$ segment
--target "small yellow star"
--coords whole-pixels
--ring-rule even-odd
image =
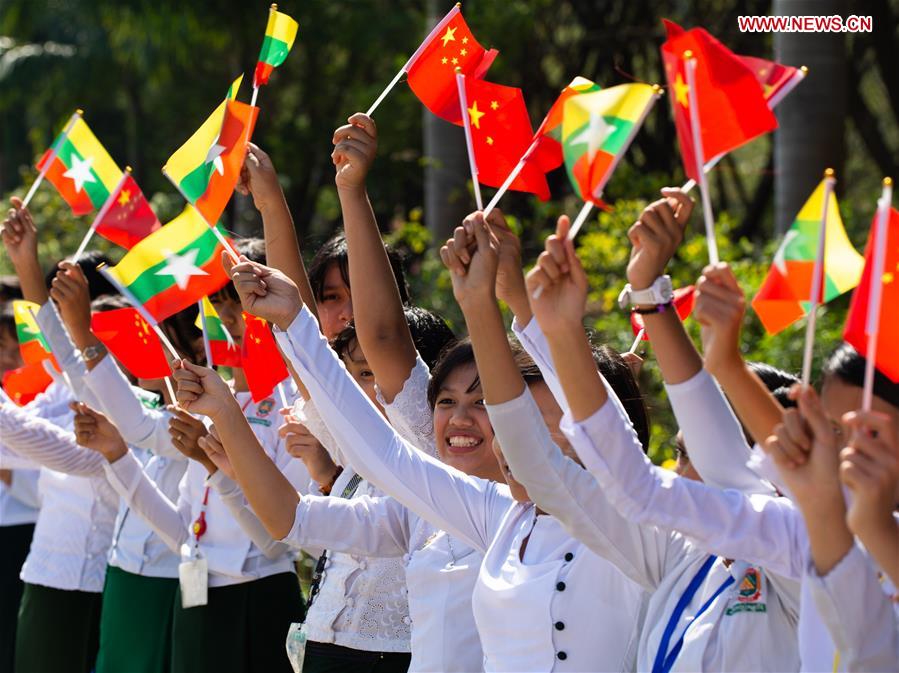
[[[458,63],[458,59],[455,57],[453,57],[451,61],[451,62],[453,65],[457,65]]]
[[[895,275],[891,272],[885,272],[883,275],[882,281],[884,285],[891,284],[895,279]]]
[[[469,40],[470,39],[466,36],[467,37],[463,37],[462,42],[462,44],[467,44]]]
[[[443,41],[443,46],[445,47],[449,41],[455,41],[456,39],[454,34],[457,28],[450,28],[448,27],[445,34],[441,38]]]
[[[470,114],[471,125],[476,128],[480,128],[479,123],[481,118],[485,113],[478,110],[477,105],[477,101],[475,101],[472,106],[473,107],[468,108],[469,116]]]
[[[120,194],[119,198],[117,200],[121,206],[125,206],[129,202],[131,198],[131,194],[129,190],[123,189]]]
[[[688,97],[689,87],[684,81],[680,73],[678,73],[674,84],[676,99],[678,103],[684,107],[689,107],[689,101]]]
[[[492,137],[490,136],[488,136],[486,140],[487,144],[489,145],[493,145],[494,141]]]
[[[497,110],[499,106],[498,102],[494,100],[494,101],[491,102],[490,106],[492,110]]]
[[[447,64],[448,63],[448,59],[445,57],[444,56],[441,60],[442,65],[443,64]]]
[[[465,56],[468,54],[467,49],[464,48],[460,50],[460,55],[464,57]]]

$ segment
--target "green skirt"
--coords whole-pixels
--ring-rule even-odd
[[[99,648],[95,673],[166,673],[170,670],[172,618],[178,587],[178,579],[150,577],[133,574],[116,567],[108,566],[102,601]]]
[[[172,673],[279,673],[293,673],[286,652],[285,642],[290,623],[304,621],[305,607],[297,576],[293,573],[282,573],[261,579],[230,586],[209,588],[207,606],[182,609],[179,589],[175,602],[173,624]]]
[[[15,667],[16,673],[90,673],[95,663],[98,642],[101,593],[63,590],[26,583],[21,600],[16,637]]]

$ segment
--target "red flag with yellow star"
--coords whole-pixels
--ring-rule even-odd
[[[162,226],[131,174],[124,177],[116,191],[112,194],[98,217],[96,232],[108,240],[127,249],[131,248],[144,238]]]
[[[289,373],[266,320],[244,313],[245,329],[241,345],[241,358],[244,374],[254,402],[258,402],[272,395],[276,386],[288,377]]]
[[[894,348],[899,341],[899,211],[891,207],[887,223],[886,251],[882,283],[882,291],[875,365],[878,370],[892,381],[899,384],[899,349]],[[875,213],[865,255],[865,267],[860,281],[853,294],[844,330],[843,339],[857,350],[864,357],[867,353],[868,339],[866,331],[866,324],[870,300],[872,271],[874,264],[876,222],[878,215]]]
[[[690,123],[689,98],[684,53],[690,51],[697,61],[696,74],[696,100],[698,105],[704,155],[703,164],[719,154],[724,154],[777,127],[777,120],[769,108],[763,88],[753,71],[736,55],[702,28],[694,28],[688,31],[673,32],[662,46],[661,51],[670,93],[670,98],[683,160],[688,178],[699,180]]]
[[[461,125],[462,119],[455,76],[457,67],[467,78],[478,79],[484,76],[498,53],[495,49],[487,50],[476,41],[457,4],[432,31],[402,69],[407,73],[407,83],[424,105],[436,115],[454,124]]]
[[[479,79],[465,78],[465,90],[473,150],[480,183],[492,187],[500,187],[532,143],[533,131],[521,89],[496,84]],[[533,193],[543,200],[547,200],[550,194],[545,175],[537,162],[525,162],[522,170],[508,189]]]
[[[103,311],[93,314],[91,320],[91,330],[122,366],[138,379],[158,379],[171,375],[171,370],[165,355],[161,341],[156,333],[134,308],[123,308],[109,311]]]

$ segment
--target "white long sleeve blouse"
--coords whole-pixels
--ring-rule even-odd
[[[595,605],[602,597],[591,590],[589,554],[579,554],[578,543],[560,532],[557,522],[547,517],[537,517],[533,504],[515,502],[503,486],[465,474],[442,463],[409,445],[390,427],[350,377],[325,343],[311,314],[304,308],[286,332],[275,333],[281,348],[303,380],[343,451],[357,471],[428,521],[485,554],[472,602],[485,656],[486,671],[559,670],[588,670],[614,658],[596,646],[598,632],[592,630],[589,638],[578,638],[579,630],[596,611]],[[519,557],[522,541],[530,535],[524,560]],[[568,621],[557,619],[558,626],[552,621],[556,615],[569,615]],[[628,642],[615,644],[626,651]],[[565,593],[569,583],[578,588]],[[565,649],[571,641],[572,654]]]

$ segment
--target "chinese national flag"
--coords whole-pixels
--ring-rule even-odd
[[[171,369],[165,355],[161,341],[156,333],[134,308],[124,308],[99,312],[92,315],[91,328],[93,332],[122,366],[138,379],[158,379],[171,375]]]
[[[110,197],[109,206],[101,215],[95,232],[108,240],[130,250],[134,245],[151,233],[161,227],[161,225],[142,192],[131,175],[127,175],[118,190]]]
[[[267,322],[260,318],[244,313],[243,315],[246,326],[241,346],[241,357],[243,370],[254,402],[258,402],[272,395],[276,385],[290,376]]]
[[[41,361],[25,365],[19,368],[7,371],[4,375],[2,381],[2,387],[4,391],[16,404],[23,406],[29,403],[39,394],[45,391],[53,380]]]
[[[493,187],[500,187],[532,143],[533,131],[521,89],[495,84],[479,79],[472,79],[465,77],[465,87],[470,128],[479,183]],[[509,187],[513,190],[534,193],[542,200],[547,200],[550,194],[545,175],[539,166],[539,162],[525,162],[523,169]]]
[[[668,38],[661,48],[678,138],[687,175],[695,181],[699,178],[690,121],[689,98],[684,53],[690,50],[696,61],[696,96],[700,121],[703,150],[703,164],[719,154],[724,154],[777,127],[777,121],[769,107],[762,86],[754,73],[742,59],[701,28],[694,28],[688,31],[671,31]]]
[[[895,349],[899,341],[899,212],[894,208],[890,210],[887,227],[885,264],[882,279],[882,291],[875,365],[879,371],[895,383],[899,383],[899,349]],[[865,267],[860,281],[853,294],[843,336],[844,340],[851,345],[863,356],[867,357],[867,343],[866,324],[870,297],[877,213],[874,220],[865,253]]]
[[[681,321],[684,321],[692,312],[694,305],[694,285],[689,285],[674,290],[673,304]],[[637,336],[644,327],[644,321],[643,316],[635,312],[631,312],[631,324],[634,335]],[[644,331],[642,340],[648,342],[649,338]]]
[[[425,106],[436,115],[454,124],[462,125],[462,118],[455,75],[458,67],[467,78],[476,79],[483,77],[497,55],[497,50],[486,50],[477,42],[462,15],[457,5],[432,31],[403,68],[407,74],[408,85]]]

